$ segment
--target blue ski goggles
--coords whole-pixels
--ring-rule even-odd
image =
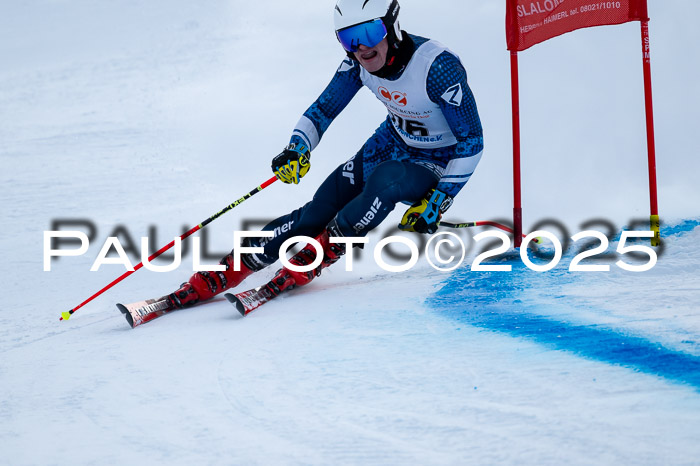
[[[341,44],[347,52],[356,52],[361,44],[371,48],[380,43],[387,35],[387,30],[382,19],[379,18],[374,20],[362,23],[336,31],[337,37]]]

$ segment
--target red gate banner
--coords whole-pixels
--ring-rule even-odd
[[[648,20],[646,0],[625,0],[607,1],[585,0],[507,0],[506,25],[508,51],[521,51],[539,43],[560,35],[582,28],[597,26],[618,24],[637,20],[644,21]]]

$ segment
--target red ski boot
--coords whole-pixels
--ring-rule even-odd
[[[196,273],[190,277],[189,281],[182,284],[180,288],[168,296],[173,306],[180,308],[193,305],[201,301],[205,301],[226,290],[236,286],[255,271],[242,261],[241,262],[239,271],[234,271],[233,256],[231,252],[221,260],[219,264],[226,265],[226,270],[213,272],[205,271]]]
[[[284,267],[280,269],[271,281],[279,288],[279,292],[299,286],[305,285],[312,281],[315,277],[320,276],[322,269],[326,268],[338,261],[346,251],[345,245],[341,243],[331,243],[329,238],[331,234],[327,228],[322,233],[315,238],[321,245],[323,250],[323,259],[320,265],[316,269],[306,272],[298,272]],[[305,266],[311,264],[316,260],[317,252],[313,245],[309,243],[288,261],[295,266]]]

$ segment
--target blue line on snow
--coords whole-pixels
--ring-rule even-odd
[[[686,219],[677,224],[668,226],[662,226],[661,229],[660,234],[662,238],[667,238],[670,236],[674,236],[679,235],[690,232],[700,225],[700,219]]]
[[[655,342],[598,325],[585,325],[557,320],[553,317],[538,316],[538,307],[547,306],[550,315],[570,314],[574,319],[578,310],[563,297],[552,296],[530,303],[522,301],[523,291],[540,289],[546,292],[548,285],[560,285],[574,281],[574,277],[564,268],[558,268],[543,274],[538,274],[526,268],[518,256],[505,258],[513,267],[512,272],[472,272],[467,269],[457,270],[438,292],[429,298],[428,305],[460,321],[477,327],[525,338],[558,350],[565,350],[584,357],[632,369],[690,385],[700,392],[700,358],[686,353],[669,349]],[[675,226],[662,229],[662,237],[689,232],[700,223],[694,219]]]

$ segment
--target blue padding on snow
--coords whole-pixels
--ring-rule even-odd
[[[675,225],[667,226],[662,225],[660,230],[660,234],[662,238],[679,235],[689,232],[693,230],[700,225],[700,219],[686,219]]]
[[[574,323],[558,320],[554,315],[568,314],[575,317],[583,309],[568,301],[567,297],[551,297],[541,302],[523,302],[523,291],[538,288],[546,289],[548,283],[559,285],[575,282],[576,275],[568,272],[568,261],[563,260],[560,266],[548,272],[540,274],[526,268],[518,256],[508,258],[507,263],[513,266],[512,272],[473,272],[468,269],[460,269],[450,277],[439,291],[429,298],[428,304],[441,313],[473,326],[529,340],[557,350],[567,351],[583,357],[632,369],[689,385],[700,391],[700,357],[667,348],[657,342],[616,329],[608,328],[602,325]],[[700,223],[696,221],[687,221],[677,226],[664,229],[661,237],[692,230]],[[542,315],[542,306],[547,306],[548,316]]]

